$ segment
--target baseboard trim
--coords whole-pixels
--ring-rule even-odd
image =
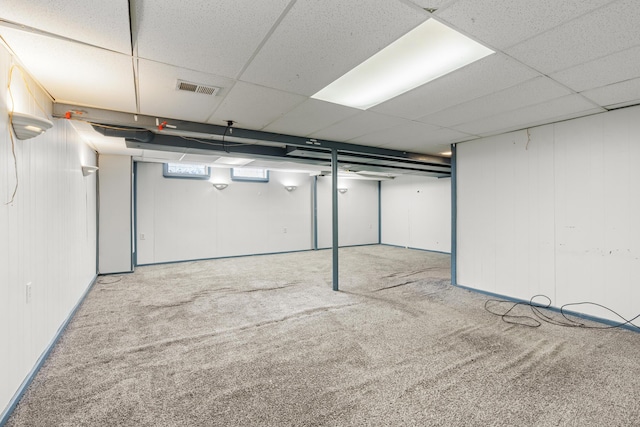
[[[31,383],[41,368],[60,338],[66,328],[75,315],[77,311],[84,301],[86,297],[97,281],[99,275],[95,275],[85,291],[71,311],[65,320],[60,326],[49,344],[40,356],[31,370],[25,378],[20,386],[4,410],[0,415],[0,427],[3,427],[8,421],[11,415],[18,404]]]
[[[616,321],[569,310],[561,310],[559,307],[551,306],[547,309],[557,313],[562,313],[583,319],[611,326],[615,326],[624,329],[640,333],[640,328],[634,325],[626,324],[620,326],[620,321]],[[458,284],[453,284],[453,286],[469,291],[485,295],[493,298],[500,299],[516,303],[530,304],[530,300],[526,300],[492,292]]]
[[[214,257],[193,259],[169,261],[165,261],[152,263],[137,264],[136,267],[140,267],[160,265],[174,264],[192,262],[206,261],[239,258],[261,256],[289,254],[303,252],[320,251],[330,249],[332,247],[323,247],[315,249],[303,249],[286,251],[276,252],[272,252],[249,254],[244,254]],[[367,244],[350,245],[340,246],[340,248],[367,246],[374,246],[379,245],[376,243],[365,243]]]
[[[440,251],[421,248],[417,248],[408,246],[394,245],[396,244],[381,243],[382,246],[396,247],[399,248],[408,249],[427,252],[436,253],[440,254],[451,255],[451,253],[449,252]]]

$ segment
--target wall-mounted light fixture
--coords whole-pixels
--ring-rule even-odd
[[[216,189],[221,190],[225,190],[223,189],[227,188],[228,184],[224,183],[213,183],[213,185]]]
[[[289,185],[284,187],[288,192],[291,192],[297,189],[297,188],[298,187]]]
[[[338,191],[342,194],[346,193],[348,189],[346,188],[338,188]]]
[[[83,176],[87,176],[92,174],[99,170],[100,169],[96,166],[86,166],[84,165],[81,167]]]
[[[32,138],[41,134],[52,127],[53,123],[49,120],[29,114],[14,112],[11,115],[11,121],[16,137],[20,140],[24,140]]]

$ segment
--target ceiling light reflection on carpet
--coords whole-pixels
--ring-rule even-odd
[[[429,19],[312,96],[313,98],[365,110],[478,60],[495,52],[433,19]]]

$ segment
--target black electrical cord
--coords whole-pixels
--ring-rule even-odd
[[[121,281],[122,280],[122,276],[111,276],[111,277],[116,280],[106,281],[104,279],[100,279],[96,282],[99,284],[103,284],[108,285],[117,283]]]
[[[485,301],[484,307],[487,312],[500,317],[506,323],[535,328],[540,326],[545,323],[563,327],[574,327],[588,329],[613,329],[628,325],[640,330],[640,326],[634,324],[633,322],[640,317],[640,313],[631,319],[627,319],[613,310],[603,305],[592,302],[584,302],[568,303],[561,306],[559,311],[562,318],[554,318],[546,313],[554,311],[551,307],[552,300],[547,295],[535,295],[527,302],[515,302],[507,300],[491,299]],[[613,325],[601,326],[596,326],[588,325],[579,321],[569,318],[565,309],[572,306],[578,306],[581,305],[589,305],[599,307],[608,311],[624,321]],[[519,306],[525,306],[531,309],[533,316],[529,315],[521,315],[511,314],[514,309]],[[544,298],[547,302],[543,304],[533,302],[537,298]],[[508,305],[507,310],[499,311],[494,307]]]

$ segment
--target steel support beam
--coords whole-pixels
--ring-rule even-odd
[[[338,251],[339,247],[338,222],[338,170],[337,149],[333,148],[331,152],[332,156],[332,160],[331,164],[332,168],[332,225],[333,237],[332,241],[333,261],[333,291],[339,291],[339,273],[338,269],[339,263]]]
[[[137,114],[114,111],[62,103],[53,103],[53,116],[57,118],[65,118],[68,114],[71,119],[82,120],[91,123],[149,130],[161,134],[184,134],[198,138],[196,134],[202,134],[219,137],[226,136],[229,141],[250,140],[284,144],[292,146],[309,147],[319,150],[339,150],[343,153],[367,154],[399,159],[408,159],[436,165],[448,166],[451,162],[448,158],[368,146],[288,135],[233,127],[231,131],[229,127],[225,126]],[[164,123],[162,131],[157,127]]]

